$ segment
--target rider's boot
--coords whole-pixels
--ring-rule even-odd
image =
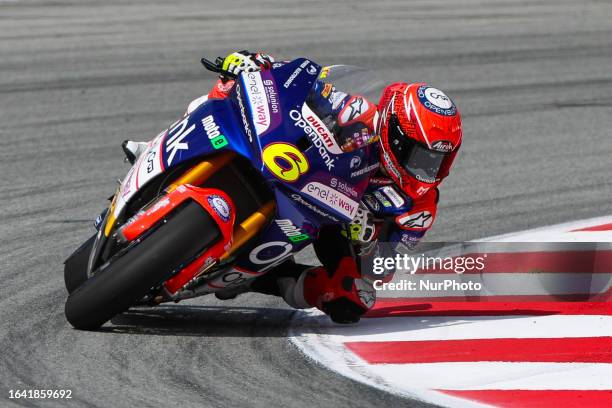
[[[303,299],[310,305],[317,308],[330,316],[332,322],[344,324],[358,322],[363,314],[373,307],[376,295],[372,284],[362,278],[357,268],[354,258],[348,256],[341,259],[335,271],[331,272],[323,267],[312,268],[304,272],[303,280]]]
[[[341,259],[335,271],[331,274],[325,267],[315,267],[297,264],[292,261],[287,261],[260,277],[254,280],[250,286],[252,291],[273,295],[280,296],[293,308],[300,309],[315,307],[327,314],[335,323],[354,323],[359,321],[361,316],[374,305],[375,297],[375,291],[371,284],[362,279],[359,273],[354,259],[348,256]]]

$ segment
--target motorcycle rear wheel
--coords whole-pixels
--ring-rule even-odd
[[[116,315],[124,311],[141,299],[153,288],[170,278],[175,270],[196,256],[218,239],[219,231],[213,218],[199,205],[195,201],[190,201],[167,216],[156,230],[123,255],[102,266],[92,277],[70,293],[65,305],[65,315],[70,324],[77,329],[95,330]]]

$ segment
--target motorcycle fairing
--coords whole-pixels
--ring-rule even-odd
[[[323,224],[351,221],[367,185],[370,173],[378,166],[378,155],[372,150],[377,148],[376,144],[368,145],[349,153],[343,153],[326,145],[318,130],[330,132],[320,126],[319,119],[304,103],[320,71],[320,66],[306,59],[301,58],[270,71],[241,74],[228,98],[209,100],[153,139],[126,176],[114,197],[90,259],[90,272],[101,245],[136,192],[156,177],[185,162],[226,150],[231,150],[248,159],[274,189],[278,200],[277,209],[280,218],[286,207],[293,210],[289,219],[301,226],[298,216],[307,220],[315,229]],[[289,178],[284,172],[287,168],[287,159],[304,158]],[[214,143],[221,134],[228,143]],[[312,122],[303,121],[306,115],[312,116]],[[268,237],[266,232],[259,241],[265,242]]]
[[[350,221],[367,184],[368,172],[359,171],[377,164],[377,155],[370,152],[377,146],[369,145],[349,153],[340,153],[335,149],[328,149],[314,132],[307,135],[294,118],[312,113],[304,103],[320,71],[320,66],[306,59],[301,58],[273,70],[241,74],[227,99],[213,99],[206,102],[153,139],[123,180],[112,208],[111,219],[116,219],[136,192],[156,176],[188,160],[206,156],[224,149],[232,150],[251,161],[271,184],[286,187],[340,220]],[[280,179],[266,166],[262,158],[265,147],[272,143],[278,143],[302,148],[308,163],[308,170],[293,183]],[[228,142],[218,150],[210,140],[218,134],[223,135]],[[110,230],[113,222],[106,222],[105,236]],[[330,173],[334,175],[336,186],[331,185]],[[207,119],[210,124],[208,133],[204,123]],[[219,129],[211,134],[210,127]],[[359,167],[353,166],[356,162],[360,163]]]
[[[284,261],[311,243],[313,238],[317,236],[319,228],[312,222],[310,217],[304,216],[303,208],[293,200],[280,191],[276,191],[277,214],[275,218],[260,235],[256,242],[241,255],[232,266],[210,281],[204,284],[201,291],[210,293],[219,291],[243,284],[261,275]]]
[[[161,133],[150,142],[146,151],[139,157],[122,182],[112,207],[112,216],[116,219],[136,192],[158,175],[186,161],[199,157],[204,157],[228,148],[245,157],[251,158],[252,154],[240,129],[237,128],[235,114],[230,101],[217,99],[203,104],[190,114],[177,121],[167,130]],[[208,134],[222,136],[227,140],[227,144],[220,148],[216,148]],[[112,223],[107,222],[105,234],[108,236]],[[213,133],[209,132],[211,127],[219,129]]]

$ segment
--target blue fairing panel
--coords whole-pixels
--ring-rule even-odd
[[[203,157],[224,150],[231,150],[249,159],[253,157],[252,150],[245,136],[240,120],[237,116],[231,99],[211,99],[201,105],[186,117],[182,119],[180,126],[173,127],[168,133],[164,142],[163,157],[166,168],[172,167],[182,162],[198,157]]]
[[[377,146],[373,144],[348,152],[343,151],[335,140],[332,131],[310,108],[306,101],[317,80],[321,67],[309,60],[301,58],[269,71],[243,73],[237,80],[227,99],[207,101],[171,129],[166,136],[163,147],[164,166],[170,167],[191,159],[205,156],[224,150],[231,150],[248,159],[275,191],[279,189],[320,223],[351,221],[354,216],[371,174],[378,166]]]

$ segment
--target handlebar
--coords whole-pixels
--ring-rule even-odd
[[[218,57],[216,61],[213,62],[204,57],[200,61],[205,68],[210,71],[221,74],[226,77],[232,79],[234,79],[238,76],[233,73],[222,69],[221,67],[223,60],[222,58]]]

